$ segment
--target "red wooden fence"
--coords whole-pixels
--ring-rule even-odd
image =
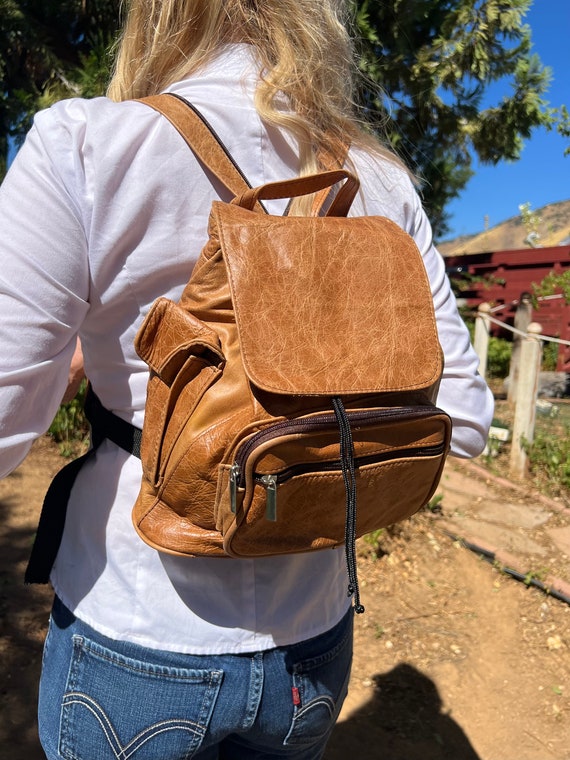
[[[460,299],[468,306],[474,309],[482,302],[489,302],[492,306],[505,305],[496,316],[513,326],[515,309],[523,292],[532,292],[533,283],[539,284],[552,270],[559,274],[570,268],[570,245],[552,247],[499,251],[446,257],[446,267],[449,275],[457,287]],[[532,319],[542,325],[542,334],[570,341],[570,305],[565,304],[564,298],[551,298],[540,301],[538,308],[533,311]],[[557,370],[570,372],[570,347],[561,345],[558,358]],[[510,331],[501,331],[500,327],[492,325],[491,333],[511,339]]]

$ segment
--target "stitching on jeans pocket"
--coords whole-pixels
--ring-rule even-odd
[[[223,676],[223,671],[175,668],[125,657],[82,636],[73,636],[73,655],[62,705],[59,751],[66,760],[89,760],[95,756],[100,760],[149,760],[180,760],[190,758],[198,751],[208,727]]]
[[[335,723],[337,711],[334,699],[330,695],[322,694],[295,708],[290,728],[284,741],[284,745],[309,745],[324,739]],[[302,683],[303,677],[294,676],[294,682],[300,692],[307,692]]]
[[[310,745],[326,738],[333,726],[346,696],[352,658],[351,630],[327,652],[301,661],[293,666],[292,684],[298,697],[298,702],[295,706],[290,729],[284,741],[284,745]]]

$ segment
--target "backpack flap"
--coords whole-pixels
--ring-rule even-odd
[[[258,213],[237,206],[215,203],[212,210],[226,267],[246,375],[255,386],[271,393],[297,395],[355,395],[365,393],[391,393],[427,389],[438,383],[443,366],[429,284],[421,256],[412,238],[387,218],[379,217],[277,217]]]

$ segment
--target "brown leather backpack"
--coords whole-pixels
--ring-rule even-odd
[[[144,476],[132,519],[141,538],[159,550],[182,555],[256,557],[326,549],[346,544],[351,591],[357,592],[354,538],[410,516],[428,502],[438,484],[449,446],[451,427],[449,416],[434,406],[443,365],[430,288],[421,255],[411,237],[384,217],[346,217],[359,182],[344,170],[250,188],[189,105],[172,95],[147,99],[146,103],[166,114],[201,160],[236,196],[232,203],[213,202],[209,225],[209,238],[178,304],[161,297],[154,303],[136,338],[136,350],[151,369],[141,447]],[[344,182],[325,216],[272,216],[264,211],[262,201],[325,191],[340,182]]]
[[[355,538],[411,516],[429,501],[439,482],[450,441],[451,419],[434,405],[443,367],[430,287],[421,256],[411,236],[384,217],[346,217],[360,184],[347,170],[331,171],[252,189],[201,116],[178,96],[162,95],[143,100],[167,116],[200,160],[236,197],[231,203],[213,202],[208,239],[178,304],[161,297],[154,303],[136,337],[136,349],[151,369],[140,450],[144,474],[132,518],[141,539],[160,551],[186,556],[257,557],[329,549],[345,544],[350,594],[354,593],[356,611],[364,611],[359,599],[355,552]],[[66,499],[83,460],[74,461],[57,476],[48,492],[26,578],[27,582],[46,582],[63,529]],[[85,406],[92,426],[93,452],[105,436],[137,456],[139,431],[103,408],[91,393]],[[273,216],[265,212],[263,200],[315,194],[314,216]],[[341,184],[331,203],[329,189]]]

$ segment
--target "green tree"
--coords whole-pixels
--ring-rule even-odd
[[[110,66],[108,51],[118,29],[120,0],[0,0],[0,180],[4,173],[9,141],[19,142],[28,130],[34,112],[62,97],[103,94]]]
[[[554,128],[558,119],[562,124],[564,111],[549,108],[544,96],[549,86],[550,72],[531,51],[531,31],[523,20],[533,0],[361,0],[355,3],[356,23],[363,39],[362,65],[370,84],[362,94],[363,109],[375,119],[383,120],[388,139],[419,176],[424,199],[436,236],[441,237],[448,229],[445,209],[450,200],[458,196],[473,173],[472,164],[474,155],[483,163],[495,164],[502,160],[518,160],[525,139],[538,127]],[[490,86],[500,80],[511,84],[511,93],[492,106],[487,104]]]
[[[570,113],[565,105],[563,105],[558,109],[556,109],[556,127],[558,132],[561,136],[570,140]],[[565,155],[570,155],[570,143],[565,149]]]
[[[544,99],[551,74],[531,52],[531,32],[523,20],[533,0],[353,0],[356,29],[362,39],[361,64],[369,82],[359,96],[365,116],[382,125],[389,141],[418,174],[426,207],[438,238],[445,234],[447,227],[446,205],[460,193],[473,173],[472,164],[474,155],[484,164],[518,159],[524,142],[536,127],[556,128],[564,136],[570,136],[570,120],[565,106],[552,110]],[[34,112],[62,97],[99,95],[104,92],[110,68],[109,50],[117,32],[121,0],[0,0],[0,180],[4,171],[9,140],[20,141],[28,129]],[[511,94],[493,105],[487,105],[490,85],[502,79],[511,83]]]

